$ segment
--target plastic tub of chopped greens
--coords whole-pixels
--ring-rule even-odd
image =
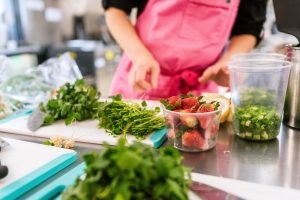
[[[271,58],[267,56],[265,59],[262,57],[255,58],[255,57],[248,58],[244,56],[244,58],[234,59],[229,62],[230,78],[233,107],[234,111],[233,122],[234,131],[236,135],[242,138],[250,140],[269,140],[277,137],[279,133],[282,119],[284,101],[286,92],[291,63],[280,59]]]

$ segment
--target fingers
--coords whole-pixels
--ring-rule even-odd
[[[199,82],[204,83],[210,80],[214,80],[215,76],[217,72],[217,68],[216,70],[215,67],[212,67],[208,68],[204,71],[202,75],[198,80]]]
[[[158,65],[157,65],[153,67],[152,66],[151,73],[151,82],[152,88],[156,89],[158,85],[158,78],[160,73],[160,69]]]
[[[150,89],[151,87],[150,82],[149,84],[146,80],[147,71],[143,69],[142,69],[138,71],[136,71],[135,76],[135,81],[136,87],[140,88],[143,91]]]
[[[130,69],[129,76],[129,85],[135,90],[133,91],[140,92],[145,92],[147,90],[151,87],[150,82],[149,84],[146,80],[145,81],[147,72],[142,68],[134,67]]]

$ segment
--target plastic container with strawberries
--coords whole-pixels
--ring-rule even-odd
[[[222,107],[219,102],[215,101],[208,101],[202,100],[202,96],[198,97],[190,95],[185,96],[181,95],[182,96],[174,96],[169,98],[165,100],[161,100],[162,105],[166,122],[168,129],[168,138],[174,140],[174,147],[180,150],[188,152],[195,152],[204,151],[213,148],[216,144],[219,128],[221,111]]]

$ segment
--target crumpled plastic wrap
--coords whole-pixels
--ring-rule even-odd
[[[71,56],[70,53],[66,53],[57,58],[51,58],[49,59],[45,62],[38,66],[37,72],[40,73],[44,81],[49,85],[54,88],[57,88],[61,86],[67,82],[74,83],[77,79],[81,79],[83,78],[78,66],[75,61]]]
[[[17,100],[25,104],[31,104],[34,106],[43,101],[50,98],[50,94],[52,89],[57,88],[61,86],[67,82],[74,83],[77,79],[81,79],[82,77],[81,73],[75,61],[71,57],[69,53],[66,53],[57,58],[51,58],[37,67],[30,68],[24,72],[17,74],[10,72],[10,68],[9,63],[5,57],[0,57],[0,93],[4,96]]]

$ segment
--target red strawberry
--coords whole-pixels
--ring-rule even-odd
[[[214,105],[212,104],[204,104],[200,105],[200,106],[198,110],[198,112],[203,113],[207,112],[211,112],[215,110]]]
[[[191,130],[193,131],[187,131],[183,134],[182,139],[182,145],[186,147],[192,148],[203,149],[205,144],[205,140],[204,139],[200,133],[200,132],[196,130]]]
[[[167,137],[170,139],[174,139],[175,137],[175,133],[174,129],[169,128],[167,133]]]
[[[174,109],[172,110],[177,109],[181,108],[181,98],[178,96],[173,96],[169,98],[168,98],[170,106],[174,107],[172,108]]]
[[[173,123],[173,118],[171,114],[165,114],[165,119],[167,127],[171,127]]]
[[[196,98],[192,97],[188,97],[188,98],[183,99],[181,103],[182,109],[193,109],[197,110],[199,106],[199,102]]]
[[[205,138],[211,138],[215,137],[218,133],[219,129],[219,126],[214,122],[213,121],[209,129],[206,130],[205,134]]]
[[[201,115],[203,116],[199,116],[197,117],[199,121],[200,125],[202,129],[207,129],[210,124],[211,122],[212,124],[213,116],[211,115]]]
[[[198,123],[197,119],[194,115],[194,114],[184,114],[180,115],[181,124],[184,126],[186,126],[190,128],[191,128],[195,127]],[[181,110],[182,113],[191,113],[190,110]]]

